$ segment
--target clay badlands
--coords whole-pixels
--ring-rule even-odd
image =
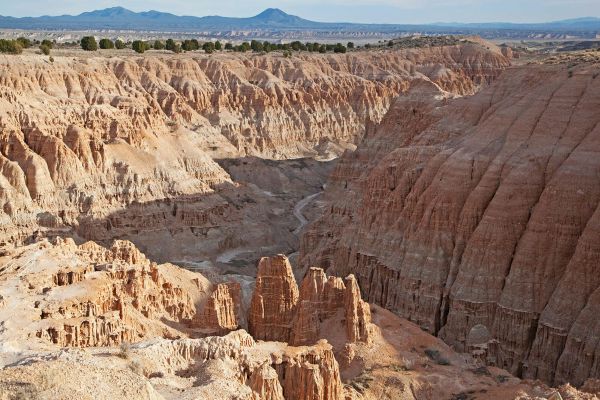
[[[600,394],[600,60],[595,52],[515,59],[512,49],[471,38],[440,46],[351,51],[345,54],[203,54],[56,53],[53,62],[32,52],[0,59],[0,399],[230,399],[277,400],[424,399],[597,399]]]

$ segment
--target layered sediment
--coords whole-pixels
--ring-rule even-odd
[[[464,352],[470,334],[489,333],[489,342],[483,346],[486,360],[523,377],[543,379],[547,382],[581,385],[589,377],[598,377],[597,325],[593,316],[598,308],[600,244],[598,204],[600,197],[600,113],[600,71],[597,64],[583,62],[578,65],[530,65],[508,69],[493,84],[471,97],[449,100],[430,83],[422,82],[397,99],[375,133],[361,144],[356,152],[342,156],[323,197],[327,202],[327,213],[310,226],[302,239],[300,264],[321,265],[336,275],[355,274],[366,299],[409,319]]]
[[[298,55],[290,59],[277,55],[150,56],[117,58],[57,58],[52,64],[39,57],[20,56],[0,58],[0,207],[3,241],[16,244],[30,239],[34,232],[49,235],[69,229],[90,240],[105,240],[159,230],[166,223],[173,225],[173,231],[191,229],[202,232],[224,220],[239,220],[240,209],[227,200],[232,196],[213,194],[231,186],[231,178],[213,159],[250,156],[279,159],[322,154],[328,159],[359,142],[367,130],[382,119],[394,97],[405,90],[411,80],[428,80],[457,95],[471,94],[482,84],[493,80],[510,62],[497,48],[466,41],[455,46],[382,52],[355,52],[344,55]]]

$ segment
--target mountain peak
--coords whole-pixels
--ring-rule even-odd
[[[114,7],[86,12],[80,14],[80,16],[95,17],[110,17],[127,16],[135,14],[134,12],[130,10],[123,7],[118,6]]]
[[[280,8],[267,8],[262,12],[255,17],[262,18],[283,17],[288,17],[292,16],[279,9]]]

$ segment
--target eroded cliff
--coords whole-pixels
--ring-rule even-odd
[[[421,82],[396,100],[376,133],[366,139],[354,153],[345,155],[338,164],[326,192],[327,212],[307,230],[302,241],[300,262],[305,265],[322,265],[337,275],[355,273],[367,300],[385,307],[439,336],[460,351],[467,350],[468,338],[488,338],[482,348],[487,361],[525,377],[540,378],[548,382],[581,384],[589,377],[600,377],[597,316],[599,300],[600,221],[599,217],[600,181],[600,70],[597,64],[585,62],[577,64],[529,65],[509,69],[489,87],[471,97],[449,101],[431,83]]]
[[[298,55],[290,59],[277,55],[157,56],[113,58],[59,57],[52,63],[35,56],[0,57],[0,216],[4,243],[23,242],[34,233],[55,234],[66,229],[91,240],[107,240],[117,237],[142,235],[137,244],[158,240],[153,236],[166,224],[172,225],[171,233],[189,230],[204,235],[207,230],[225,221],[241,220],[244,213],[232,198],[256,195],[250,190],[234,191],[230,177],[213,159],[253,155],[275,159],[320,155],[328,159],[361,140],[367,129],[380,121],[394,97],[406,89],[411,80],[428,80],[457,95],[473,93],[480,84],[491,81],[510,63],[497,48],[468,41],[454,46],[381,52],[355,52],[344,55]]]

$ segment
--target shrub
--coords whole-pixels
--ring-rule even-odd
[[[450,365],[450,361],[446,359],[446,358],[442,356],[439,350],[429,348],[425,350],[425,355],[430,359],[435,362],[439,365]]]
[[[220,51],[222,50],[222,46],[221,42],[217,40],[215,43],[215,50]]]
[[[18,41],[14,40],[10,40],[0,39],[0,53],[17,54],[21,54],[22,52],[22,47]]]
[[[54,58],[51,56],[50,55],[49,60],[52,64],[54,62]]]
[[[319,53],[326,53],[327,49],[325,45],[321,45],[319,48]]]
[[[263,44],[260,42],[256,40],[252,40],[250,44],[250,48],[255,52],[259,52],[263,50]]]
[[[233,46],[232,44],[228,42],[228,43],[225,44],[224,49],[227,50],[233,50]]]
[[[182,44],[181,43],[181,48],[186,51],[194,51],[199,49],[200,48],[199,43],[196,39],[192,39],[190,40],[184,40]]]
[[[291,58],[292,54],[292,52],[288,50],[285,50],[283,53],[283,57],[287,58]]]
[[[132,48],[135,52],[140,53],[144,53],[149,47],[147,43],[143,41],[139,40],[137,40],[132,42]]]
[[[98,46],[94,36],[86,36],[82,38],[80,43],[83,50],[90,51],[96,51],[98,48]]]
[[[47,39],[43,39],[45,40],[42,40],[41,45],[46,46],[50,49],[52,49],[54,44],[53,42]]]
[[[165,48],[165,44],[161,41],[160,40],[156,40],[154,43],[154,49],[159,50],[161,50]]]
[[[39,48],[44,55],[49,55],[50,53],[51,48],[49,46],[45,45],[40,45]]]
[[[21,47],[25,49],[31,47],[32,44],[30,40],[24,37],[20,37],[15,40],[20,44]]]
[[[114,42],[114,44],[116,49],[124,49],[126,46],[124,42],[122,40],[118,39]]]
[[[181,53],[182,49],[180,44],[178,43],[177,42],[172,50],[175,53]]]
[[[333,49],[335,53],[346,53],[346,47],[340,43],[337,43]]]
[[[131,355],[130,352],[131,348],[129,343],[125,342],[122,342],[119,347],[119,353],[117,353],[117,356],[124,359],[129,359]]]
[[[347,44],[347,48],[350,49],[354,49],[355,47],[354,43],[352,42],[348,42]]]
[[[99,47],[102,49],[113,49],[115,46],[111,39],[105,38],[104,38],[99,41]]]
[[[166,50],[173,51],[175,50],[176,44],[174,40],[172,39],[167,39],[165,46]]]
[[[202,47],[204,51],[208,54],[214,53],[215,47],[214,43],[210,42],[205,42]]]

